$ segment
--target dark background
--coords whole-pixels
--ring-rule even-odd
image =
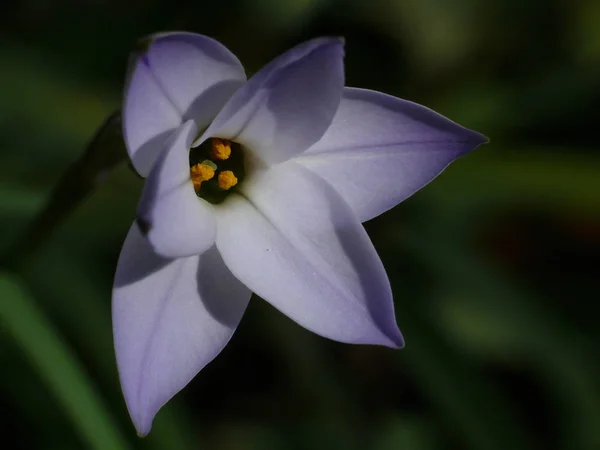
[[[600,228],[600,3],[596,0],[506,0],[332,1],[306,0],[168,1],[164,0],[4,1],[0,7],[0,250],[8,249],[43,205],[60,176],[78,156],[104,118],[119,107],[128,52],[138,37],[161,30],[189,30],[213,36],[231,49],[251,73],[294,44],[319,35],[345,36],[347,85],[379,90],[421,103],[490,137],[492,142],[455,163],[442,176],[397,208],[365,224],[392,280],[398,321],[408,343],[404,350],[337,344],[307,332],[263,302],[253,300],[235,336],[220,356],[158,414],[150,436],[139,440],[129,420],[119,386],[112,345],[110,309],[112,279],[121,244],[132,220],[142,183],[123,163],[94,191],[19,273],[0,276],[0,448],[5,449],[268,449],[345,449],[600,450],[599,272]]]

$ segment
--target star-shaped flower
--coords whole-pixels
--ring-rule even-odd
[[[148,434],[156,412],[224,348],[238,325],[253,291],[303,327],[325,337],[347,343],[403,347],[403,338],[397,326],[389,282],[383,266],[361,223],[381,214],[401,202],[437,176],[450,162],[486,141],[483,136],[458,125],[422,106],[374,91],[344,87],[343,41],[327,37],[306,42],[281,55],[247,81],[239,60],[216,40],[190,33],[170,33],[150,37],[145,48],[132,56],[123,109],[125,141],[134,167],[146,180],[136,219],[127,236],[118,262],[113,297],[114,338],[119,372],[128,409],[140,435]]]

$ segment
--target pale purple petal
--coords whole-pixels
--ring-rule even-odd
[[[184,120],[194,119],[200,129],[206,128],[230,97],[246,80],[244,69],[237,58],[220,43],[208,37],[191,33],[166,33],[151,36],[142,42],[144,48],[131,56],[123,110],[124,132],[127,147],[135,167],[142,176],[147,176],[162,147],[166,137]]]
[[[146,435],[150,430],[154,416],[163,405],[179,391],[224,348],[238,325],[252,293],[229,272],[215,247],[198,256],[174,260],[166,260],[155,254],[134,224],[127,237],[118,263],[113,294],[113,321],[114,341],[121,383],[129,412],[140,435]]]
[[[343,57],[344,53],[342,39],[323,38],[313,40],[298,46],[280,56],[256,74],[240,89],[231,98],[203,136],[196,144],[209,137],[221,137],[236,140],[260,158],[264,163],[271,164],[282,162],[302,152],[319,140],[330,124],[339,104],[344,82]]]
[[[236,277],[257,294],[304,327],[320,335],[342,342],[386,345],[392,347],[402,347],[403,340],[396,324],[390,286],[382,264],[365,231],[351,210],[335,190],[321,178],[299,165],[289,162],[258,175],[243,186],[243,195],[233,194],[217,213],[219,229],[217,246],[226,264]]]
[[[423,106],[374,91],[345,87],[341,103],[331,125],[322,139],[295,160],[318,174],[331,183],[351,207],[362,222],[371,219],[393,207],[420,189],[441,173],[446,166],[460,156],[487,142],[487,137],[465,128]]]
[[[169,258],[182,257],[200,254],[214,244],[216,230],[216,222],[211,205],[196,195],[190,176],[189,155],[189,147],[196,133],[196,127],[194,121],[188,121],[175,132],[171,143],[158,159],[146,181],[138,208],[137,217],[138,224],[157,253]]]
[[[123,134],[129,156],[137,172],[144,178],[148,175],[156,159],[164,147],[165,141],[181,123],[181,116],[157,84],[149,68],[143,64],[137,64],[132,71],[126,88],[125,99],[122,111],[123,129]]]

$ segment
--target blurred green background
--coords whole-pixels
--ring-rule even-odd
[[[254,301],[228,347],[192,383],[159,413],[150,436],[139,440],[128,417],[119,386],[112,345],[110,310],[112,277],[122,241],[133,218],[142,181],[124,164],[110,174],[26,264],[0,276],[0,449],[167,449],[171,450],[340,449],[600,450],[599,268],[600,242],[600,3],[596,0],[456,0],[382,1],[288,0],[185,1],[181,0],[7,0],[0,7],[0,250],[6,253],[47,200],[52,189],[103,120],[119,106],[127,55],[137,38],[161,30],[190,30],[213,36],[229,47],[252,73],[289,46],[318,35],[346,36],[346,84],[379,90],[426,105],[490,137],[492,142],[458,161],[419,194],[365,225],[392,279],[398,321],[408,343],[404,351],[334,343],[307,332],[263,302]]]

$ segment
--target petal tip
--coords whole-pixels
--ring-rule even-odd
[[[156,41],[161,38],[169,34],[170,33],[154,33],[142,37],[136,40],[133,45],[131,49],[130,58],[130,66],[140,61],[147,66],[150,67],[150,63],[148,58],[148,54],[151,48]]]
[[[132,56],[139,58],[144,56],[148,51],[152,44],[153,40],[153,36],[146,36],[136,40],[131,50]]]
[[[405,347],[405,342],[403,336],[401,332],[396,325],[393,329],[383,333],[383,334],[387,340],[381,344],[394,349],[401,349]]]
[[[145,438],[148,434],[148,432],[142,432],[136,429],[136,433],[139,438]]]
[[[125,396],[127,409],[136,432],[137,436],[140,438],[145,438],[150,433],[155,415],[159,411],[152,411],[148,406],[144,407],[130,397]],[[123,389],[125,389],[125,385],[123,385]]]
[[[146,54],[150,49],[155,42],[161,39],[172,37],[178,37],[183,36],[192,35],[192,33],[184,32],[158,32],[156,33],[149,34],[138,39],[135,42],[132,49],[132,54],[140,56]]]
[[[402,349],[405,347],[405,343],[404,339],[402,335],[400,335],[397,339],[393,341],[393,346],[392,344],[391,348],[398,349]]]
[[[345,37],[341,36],[337,36],[329,39],[332,44],[338,46],[340,49],[343,55],[345,54],[345,47],[346,41]]]
[[[488,144],[490,142],[490,138],[480,133],[473,131],[474,135],[473,139],[472,140],[476,145],[477,146]]]
[[[330,44],[335,45],[337,45],[341,47],[345,47],[346,42],[346,38],[343,36],[331,36],[323,39],[327,40]]]
[[[370,345],[375,345],[382,346],[394,349],[401,349],[406,345],[402,334],[394,320],[392,323],[384,324],[374,324],[374,328],[369,331],[361,340],[353,343],[360,343]]]
[[[151,419],[147,421],[142,421],[144,420],[136,421],[134,418],[133,420],[136,431],[137,436],[140,438],[145,438],[149,434],[151,430],[154,417],[154,415],[152,415]]]
[[[490,139],[486,136],[476,131],[468,129],[465,129],[466,131],[464,138],[459,140],[459,142],[462,147],[461,151],[459,152],[458,156],[464,155],[476,149],[481,146],[489,143]]]
[[[308,42],[313,42],[314,46],[311,51],[318,49],[329,48],[339,48],[343,56],[345,52],[345,45],[346,41],[345,37],[341,36],[326,36],[324,37],[316,38]]]

